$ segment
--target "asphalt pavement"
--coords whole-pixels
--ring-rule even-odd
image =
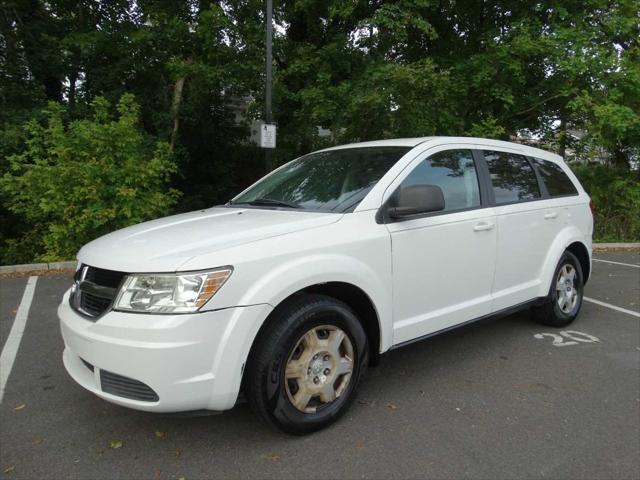
[[[294,437],[272,431],[257,420],[244,403],[217,417],[181,418],[139,412],[109,404],[76,385],[66,373],[61,361],[63,346],[55,310],[72,277],[68,274],[39,276],[19,349],[0,406],[0,479],[94,479],[135,478],[164,479],[229,478],[425,478],[478,479],[531,478],[640,479],[640,318],[632,313],[640,311],[640,254],[624,252],[594,254],[593,274],[584,295],[610,306],[585,301],[580,317],[566,329],[553,329],[533,323],[525,313],[477,323],[386,354],[380,366],[369,369],[355,403],[342,420],[328,429],[306,437]],[[0,343],[5,346],[28,278],[0,278]]]

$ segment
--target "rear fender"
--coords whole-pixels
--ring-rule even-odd
[[[591,241],[586,238],[579,229],[574,226],[567,226],[557,235],[549,250],[544,262],[540,278],[541,280],[540,288],[537,297],[547,297],[549,294],[554,275],[558,262],[568,246],[575,242],[582,243],[586,248],[589,255],[589,261],[591,264]]]

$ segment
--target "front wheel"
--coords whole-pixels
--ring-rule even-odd
[[[558,264],[555,272],[549,294],[546,303],[533,309],[534,317],[538,322],[548,326],[563,327],[571,323],[577,316],[582,305],[584,285],[582,267],[576,256],[569,251],[565,251]]]
[[[276,311],[257,339],[248,364],[244,385],[249,402],[253,409],[272,426],[289,433],[298,434],[310,433],[325,427],[336,421],[347,409],[354,397],[367,360],[367,338],[359,320],[347,305],[335,299],[322,295],[302,295]]]

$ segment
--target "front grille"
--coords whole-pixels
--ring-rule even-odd
[[[107,270],[89,266],[84,279],[97,285],[115,288],[119,287],[121,281],[125,273],[119,271]]]
[[[130,399],[149,402],[157,402],[159,398],[156,392],[145,384],[139,381],[101,369],[100,372],[101,387],[103,392]]]
[[[93,318],[97,318],[107,311],[117,294],[120,285],[126,273],[82,265],[76,274],[74,292],[70,299],[72,307],[86,317]]]
[[[102,314],[109,306],[112,300],[111,299],[103,298],[96,296],[86,292],[81,292],[80,301],[80,305],[82,310],[91,316],[96,317]]]

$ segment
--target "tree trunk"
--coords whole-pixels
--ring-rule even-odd
[[[75,66],[69,77],[69,83],[68,102],[69,108],[72,113],[75,109],[76,97],[76,86],[78,75],[77,68],[76,70]]]
[[[175,85],[174,83],[173,98],[171,108],[171,112],[173,120],[173,126],[170,139],[170,149],[173,153],[179,129],[179,111],[183,96],[183,90],[186,76],[182,76],[176,80]]]
[[[566,120],[563,118],[561,118],[560,122],[558,140],[558,155],[564,158],[565,156],[567,143]]]

